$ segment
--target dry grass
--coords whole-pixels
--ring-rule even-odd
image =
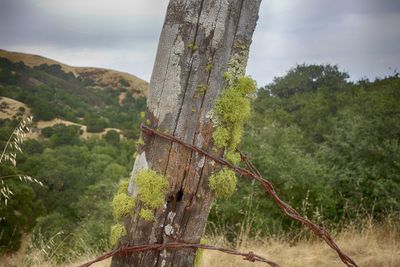
[[[119,103],[122,107],[123,102],[127,95],[127,93],[125,92],[121,92],[119,96],[118,97]]]
[[[113,130],[121,134],[122,134],[120,129],[114,128],[106,128],[101,132],[97,133],[87,132],[87,126],[69,121],[68,121],[61,119],[57,118],[49,121],[38,121],[35,126],[32,132],[27,135],[27,138],[32,139],[38,139],[40,135],[40,130],[47,127],[51,127],[57,124],[63,124],[67,126],[74,125],[79,127],[82,131],[81,137],[85,139],[96,136],[99,137],[104,136],[108,131]]]
[[[326,267],[344,266],[335,253],[324,243],[314,238],[301,240],[295,244],[290,244],[286,237],[263,238],[249,239],[247,235],[243,234],[239,242],[236,244],[229,243],[222,235],[208,236],[207,238],[208,244],[226,247],[232,247],[244,252],[252,251],[273,261],[279,264],[283,267],[301,267],[306,266],[315,267],[328,266]],[[367,223],[360,231],[355,227],[350,227],[336,235],[335,239],[340,247],[351,257],[353,258],[360,267],[400,267],[400,226],[393,223],[387,223],[384,225],[375,225],[371,223]],[[20,267],[31,266],[50,267],[55,266],[74,267],[89,261],[97,257],[93,252],[88,251],[87,255],[83,256],[73,262],[62,264],[52,264],[43,259],[43,253],[40,251],[31,251],[26,255],[26,249],[22,248],[21,251],[12,256],[0,258],[0,267],[22,266]],[[262,264],[243,261],[240,257],[229,255],[214,251],[204,251],[200,267],[250,267],[267,266]],[[103,267],[110,266],[111,259],[91,265],[95,267]]]
[[[352,226],[338,234],[335,239],[341,249],[356,261],[359,266],[368,267],[400,267],[400,228],[396,225],[387,224],[383,226],[374,225],[370,223],[364,226],[361,231]],[[339,259],[334,251],[324,243],[319,240],[311,239],[305,239],[300,241],[293,245],[284,238],[277,238],[250,240],[244,238],[234,247],[239,250],[247,252],[252,251],[269,259],[283,266],[292,267],[309,266],[314,267],[327,266],[331,267],[338,266],[344,266]],[[254,267],[266,265],[252,263],[243,261],[240,257],[235,257],[217,252],[213,251],[205,251],[202,261],[201,267],[210,266],[219,267],[250,266]],[[215,236],[209,238],[210,243],[222,246],[232,246],[221,236]]]
[[[19,108],[23,108],[25,109],[24,116],[25,117],[30,115],[31,113],[30,108],[25,104],[16,100],[6,97],[0,96],[0,119],[10,119],[17,115],[20,111],[19,112]]]
[[[97,136],[99,137],[105,135],[108,131],[113,130],[121,134],[121,130],[116,128],[106,128],[101,132],[97,133],[87,132],[87,126],[82,124],[75,123],[70,121],[68,121],[61,119],[57,118],[49,121],[38,121],[36,125],[36,128],[41,130],[42,129],[47,127],[51,127],[57,124],[63,124],[67,126],[73,125],[78,126],[82,130],[82,134],[81,137],[85,139],[87,139],[90,137]],[[39,136],[39,132],[36,132],[31,135],[29,135],[29,138],[38,138]]]

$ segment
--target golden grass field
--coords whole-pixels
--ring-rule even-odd
[[[343,230],[335,239],[340,248],[352,258],[359,266],[368,267],[400,267],[400,232],[395,227],[369,226],[359,232],[354,229]],[[333,250],[320,240],[302,240],[292,246],[287,240],[280,238],[273,239],[243,240],[236,248],[239,250],[245,252],[251,251],[277,263],[281,266],[294,267],[304,267],[302,266],[317,267],[326,266],[331,267],[344,265]],[[266,266],[262,264],[245,262],[239,257],[234,257],[213,251],[209,251],[204,253],[201,267],[212,266],[218,267],[239,266],[247,267],[248,266]],[[227,243],[223,238],[217,237],[217,239],[210,239],[211,243],[215,243],[226,247]]]

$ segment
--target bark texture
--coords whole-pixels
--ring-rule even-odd
[[[215,101],[226,86],[223,73],[228,70],[228,63],[239,53],[243,53],[243,47],[249,48],[256,23],[261,0],[170,0],[159,43],[156,60],[151,79],[147,105],[147,113],[146,118],[151,127],[172,134],[178,138],[208,151],[212,150],[212,141],[213,125],[209,117],[210,111],[214,108]],[[119,241],[133,245],[169,242],[173,241],[200,242],[214,196],[208,185],[208,176],[219,167],[203,156],[170,142],[157,138],[143,135],[145,145],[137,152],[128,192],[135,197],[139,193],[135,183],[135,176],[140,170],[150,168],[169,177],[169,190],[165,196],[166,206],[155,211],[155,218],[153,222],[144,221],[139,215],[141,204],[137,205],[133,216],[124,220],[128,234]],[[192,266],[196,250],[191,249],[180,250],[156,251],[124,256],[115,256],[112,261],[112,266]]]

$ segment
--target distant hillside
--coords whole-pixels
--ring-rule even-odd
[[[11,119],[16,118],[23,115],[24,114],[29,115],[32,113],[31,112],[28,106],[16,100],[9,98],[0,96],[0,119]]]
[[[0,49],[0,57],[6,58],[15,63],[18,62],[22,62],[27,66],[32,67],[39,66],[43,64],[52,65],[59,65],[64,72],[67,73],[71,72],[76,78],[80,78],[86,80],[91,80],[95,86],[108,87],[115,89],[122,87],[126,88],[134,94],[134,96],[147,96],[148,83],[145,81],[131,74],[108,69],[89,67],[75,67],[64,64],[55,60],[37,55],[28,54],[16,52],[12,52]]]
[[[116,83],[111,82],[124,74],[114,71],[92,68],[85,68],[86,72],[76,75],[69,70],[83,70],[79,68],[74,68],[42,57],[1,51],[9,56],[13,56],[13,60],[0,56],[0,120],[10,119],[20,120],[23,115],[33,115],[38,131],[45,127],[50,127],[60,121],[79,126],[83,131],[83,137],[89,136],[94,133],[103,134],[109,129],[121,129],[120,133],[129,138],[136,138],[141,120],[141,112],[145,110],[146,103],[145,90],[133,90],[132,83],[123,78]],[[133,76],[126,74],[130,80],[138,79]],[[22,57],[23,61],[18,60]]]

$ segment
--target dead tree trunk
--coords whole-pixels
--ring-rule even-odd
[[[237,71],[242,72],[247,62],[247,53],[256,24],[261,0],[170,0],[161,35],[148,95],[146,120],[148,125],[160,131],[167,132],[186,142],[211,152],[212,144],[213,125],[208,115],[213,108],[216,100],[226,85],[223,75],[232,60],[240,57],[243,62]],[[135,177],[140,170],[149,168],[168,177],[169,185],[164,207],[154,210],[155,218],[151,222],[143,220],[139,215],[142,205],[139,201],[136,205],[133,215],[123,220],[128,234],[119,241],[133,245],[170,242],[174,241],[199,242],[203,232],[214,196],[207,183],[208,176],[219,167],[210,160],[177,144],[152,136],[142,135],[145,143],[139,150],[135,162],[128,191],[135,197],[138,193]],[[180,250],[153,251],[131,255],[115,256],[112,261],[112,266],[193,266],[195,250],[191,249]]]

